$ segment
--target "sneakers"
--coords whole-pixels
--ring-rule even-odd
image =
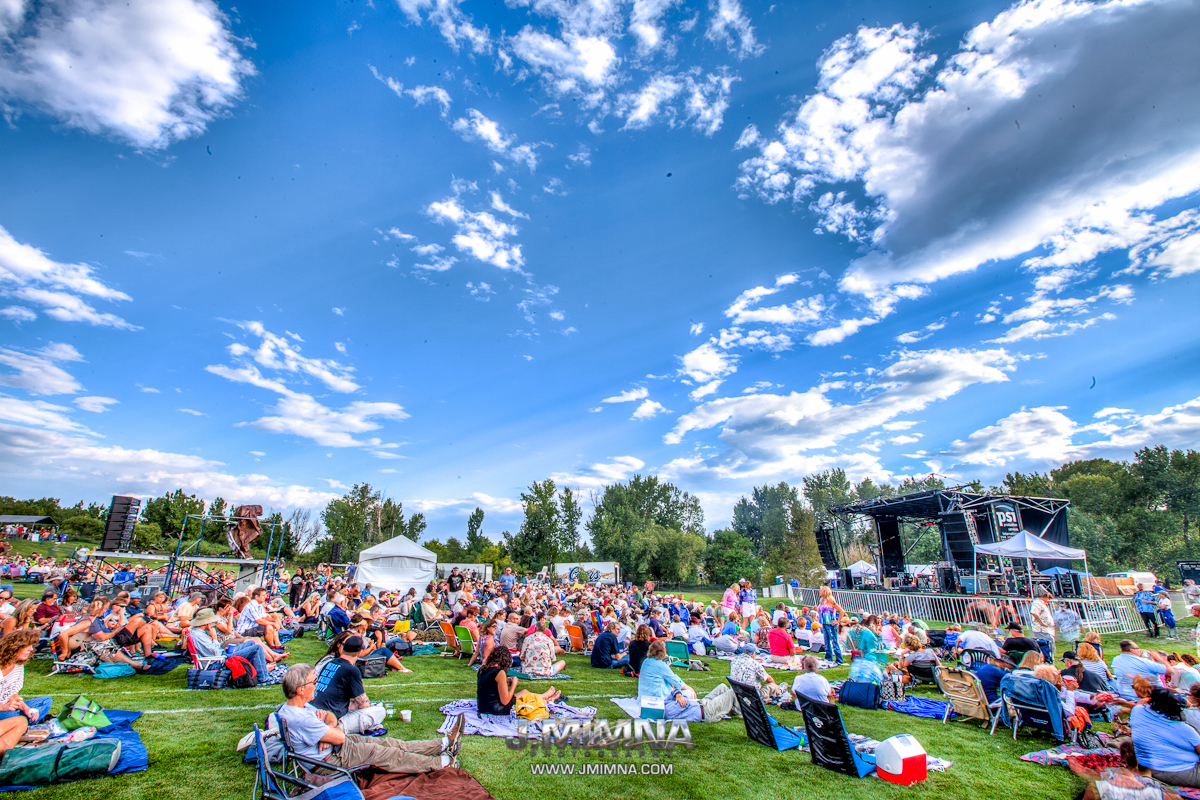
[[[465,728],[465,716],[461,714],[456,717],[454,724],[447,735],[448,744],[444,751],[446,755],[450,757],[452,766],[458,767],[458,759],[461,748],[463,736],[463,732]]]
[[[380,727],[367,729],[362,732],[362,735],[373,737],[381,737],[387,735],[387,729]]]

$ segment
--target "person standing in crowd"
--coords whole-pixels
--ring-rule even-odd
[[[1034,640],[1038,645],[1047,661],[1052,661],[1055,648],[1055,626],[1053,612],[1050,606],[1052,596],[1046,587],[1039,587],[1036,598],[1031,604],[1029,610],[1031,628]]]
[[[447,603],[452,612],[460,602],[463,594],[463,585],[465,581],[464,577],[460,573],[458,567],[453,567],[450,574],[447,579]]]
[[[820,604],[818,608],[818,619],[821,626],[826,656],[830,660],[835,660],[838,666],[842,666],[844,662],[839,640],[838,620],[846,613],[837,602],[829,586],[821,586],[820,591]]]
[[[1167,630],[1167,636],[1169,640],[1177,640],[1176,621],[1173,612],[1173,605],[1166,590],[1158,593],[1157,609],[1163,625]]]
[[[1160,633],[1156,614],[1157,610],[1157,600],[1152,592],[1146,591],[1143,584],[1137,583],[1133,599],[1148,634],[1152,638],[1158,638]],[[1153,625],[1153,631],[1150,630]]]

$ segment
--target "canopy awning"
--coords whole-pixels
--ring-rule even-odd
[[[1086,555],[1084,550],[1069,547],[1044,540],[1026,531],[1022,531],[1010,539],[992,544],[982,544],[974,546],[975,553],[1013,558],[1038,559],[1065,559],[1069,560],[1084,559]]]
[[[25,515],[0,515],[0,526],[12,524],[26,526],[41,526],[45,525],[54,526],[58,524],[51,516]]]

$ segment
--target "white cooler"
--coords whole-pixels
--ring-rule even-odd
[[[877,773],[880,778],[886,781],[906,786],[923,781],[927,778],[927,752],[913,736],[905,734],[890,737],[879,744],[875,751]]]

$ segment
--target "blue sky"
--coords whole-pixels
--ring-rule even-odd
[[[588,491],[639,472],[660,474],[701,497],[710,528],[726,523],[735,500],[754,486],[842,466],[857,480],[929,474],[997,482],[1006,473],[1096,456],[1127,458],[1144,445],[1194,446],[1200,439],[1200,203],[1200,16],[1195,2],[811,3],[388,0],[222,6],[201,0],[9,2],[0,3],[0,176],[0,474],[6,494],[97,500],[114,493],[157,494],[176,489],[279,509],[320,506],[353,483],[367,481],[430,518],[429,536],[461,535],[471,509],[483,507],[490,536],[520,523],[519,492],[545,477]]]

